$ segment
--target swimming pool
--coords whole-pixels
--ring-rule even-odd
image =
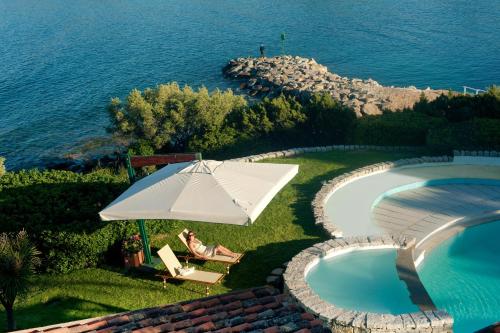
[[[398,277],[395,264],[396,260],[396,249],[376,249],[364,251],[356,251],[327,259],[321,259],[317,265],[312,268],[306,276],[306,280],[310,287],[325,300],[342,308],[378,313],[386,313],[397,314],[418,311],[418,307],[411,302],[406,286]]]
[[[313,207],[320,207],[315,213],[317,223],[323,224],[326,231],[337,237],[345,237],[347,244],[357,243],[360,238],[360,249],[366,249],[366,237],[375,238],[390,235],[416,240],[413,255],[418,275],[413,270],[413,266],[396,266],[396,250],[380,250],[356,251],[329,259],[321,258],[306,273],[305,279],[310,289],[325,301],[337,307],[358,311],[356,321],[346,325],[356,327],[364,321],[360,311],[371,313],[394,315],[401,314],[402,321],[408,315],[433,325],[433,319],[424,310],[435,309],[447,311],[454,319],[454,332],[473,332],[500,320],[500,263],[500,256],[494,257],[496,253],[500,253],[500,243],[494,239],[500,230],[500,223],[491,220],[500,220],[500,161],[496,159],[484,164],[467,161],[426,163],[417,161],[401,167],[369,166],[331,180],[325,184],[313,203]],[[405,283],[399,280],[398,271],[403,278],[406,272],[413,272],[409,280],[405,278],[411,291],[411,299]],[[420,305],[422,312],[410,299]]]
[[[478,330],[500,320],[500,243],[498,237],[500,233],[500,221],[469,228],[444,242],[427,255],[425,260],[419,267],[419,276],[437,307],[447,310],[454,318],[454,332],[460,333],[471,332]]]

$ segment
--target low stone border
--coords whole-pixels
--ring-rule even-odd
[[[460,150],[454,150],[453,153],[454,156],[471,156],[490,157],[500,157],[500,151],[486,151],[488,150],[480,151]]]
[[[328,200],[333,193],[345,185],[357,179],[378,173],[405,166],[414,165],[433,163],[446,163],[454,161],[452,156],[443,156],[412,158],[399,160],[391,162],[384,162],[366,166],[338,176],[325,183],[317,194],[312,202],[312,207],[315,220],[317,225],[320,225],[327,233],[333,237],[342,237],[342,232],[339,228],[335,226],[334,221],[326,214],[325,205]]]
[[[281,267],[276,268],[271,271],[270,273],[266,278],[266,285],[270,285],[283,292],[284,287],[283,282],[283,274],[288,264],[288,262],[284,262]]]
[[[255,162],[267,159],[289,157],[299,155],[306,153],[318,152],[339,151],[373,150],[384,151],[416,151],[426,149],[421,146],[388,146],[366,145],[331,145],[329,146],[306,147],[298,148],[292,148],[285,150],[270,152],[231,159],[228,161],[249,162]]]
[[[437,333],[452,332],[453,318],[445,311],[428,311],[397,315],[373,313],[361,311],[343,309],[321,299],[308,285],[305,278],[310,269],[318,263],[321,258],[327,258],[357,250],[379,249],[386,248],[404,248],[412,241],[402,236],[386,236],[372,237],[357,237],[341,239],[333,239],[313,246],[302,251],[291,260],[283,276],[285,288],[296,301],[309,312],[316,314],[330,326],[334,332],[344,333],[407,332],[430,332]]]

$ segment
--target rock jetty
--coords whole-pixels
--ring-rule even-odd
[[[357,116],[382,114],[382,110],[396,111],[406,108],[410,108],[419,100],[422,93],[431,101],[447,91],[443,90],[433,90],[429,88],[422,90],[412,87],[403,88],[397,87],[386,87],[371,79],[364,79],[342,77],[334,73],[328,71],[327,67],[317,63],[315,60],[296,56],[276,56],[278,57],[246,58],[231,59],[223,69],[224,75],[232,79],[243,80],[239,88],[247,90],[250,96],[275,96],[281,93],[289,94],[299,97],[309,97],[312,93],[323,92],[328,93],[345,105],[353,108]]]

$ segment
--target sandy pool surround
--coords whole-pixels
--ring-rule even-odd
[[[375,313],[343,309],[321,299],[309,286],[306,281],[307,274],[322,258],[326,259],[353,251],[396,248],[405,248],[411,240],[403,236],[395,237],[387,236],[343,238],[334,239],[318,244],[302,251],[290,261],[284,274],[285,289],[295,298],[297,302],[307,310],[318,315],[323,320],[336,332],[346,333],[367,332],[452,332],[453,318],[444,311],[422,311],[398,315]]]

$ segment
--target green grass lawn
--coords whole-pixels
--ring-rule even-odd
[[[207,243],[219,242],[235,251],[241,251],[247,253],[241,263],[233,267],[230,275],[226,277],[222,284],[212,288],[212,293],[222,293],[235,289],[264,285],[266,277],[272,269],[279,267],[303,249],[323,240],[327,237],[320,228],[315,226],[310,204],[315,194],[320,188],[323,181],[362,166],[383,161],[408,157],[413,155],[406,153],[371,152],[328,152],[302,155],[298,157],[269,160],[273,163],[291,163],[300,165],[298,174],[272,201],[253,225],[247,227],[176,221],[147,221],[147,227],[152,237],[152,247],[159,248],[167,243],[176,251],[181,252],[185,250],[176,235],[186,227],[196,231],[200,239]],[[203,297],[204,286],[191,283],[168,283],[167,288],[163,290],[161,281],[152,274],[136,272],[127,272],[117,267],[102,267],[77,271],[64,275],[40,275],[35,278],[30,293],[15,304],[15,313],[18,329],[33,327],[86,318]],[[203,269],[224,272],[224,266],[216,263],[204,263]],[[6,327],[4,311],[0,315],[0,328]]]

